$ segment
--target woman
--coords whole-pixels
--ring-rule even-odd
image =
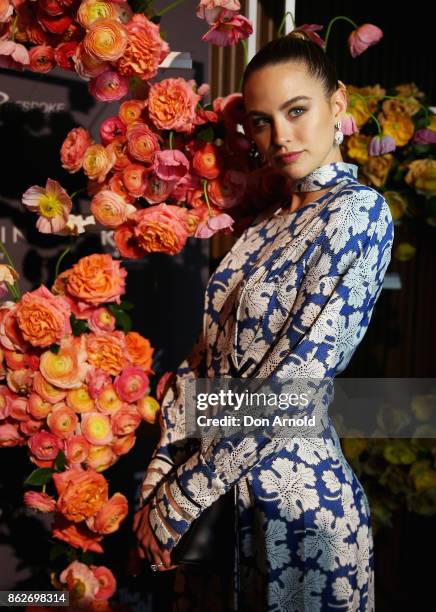
[[[300,34],[295,33],[266,44],[250,62],[244,73],[243,96],[249,130],[261,157],[293,181],[293,192],[286,206],[262,212],[236,242],[212,276],[207,285],[203,331],[190,357],[182,363],[162,405],[164,431],[144,480],[144,507],[134,518],[143,554],[162,571],[171,568],[170,552],[195,518],[221,495],[233,487],[238,506],[236,589],[236,610],[321,611],[333,609],[367,611],[374,610],[373,544],[368,501],[361,485],[343,455],[335,430],[325,439],[272,439],[262,445],[245,440],[230,444],[218,439],[192,453],[179,442],[179,457],[171,456],[170,444],[183,439],[184,380],[191,377],[256,377],[282,381],[303,377],[331,378],[344,370],[367,329],[391,255],[393,225],[389,209],[381,194],[357,181],[357,167],[342,161],[340,125],[347,108],[346,92],[323,50]]]

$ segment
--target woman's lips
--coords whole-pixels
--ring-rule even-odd
[[[277,158],[283,163],[288,163],[296,160],[301,155],[303,151],[299,151],[297,152],[281,155]]]

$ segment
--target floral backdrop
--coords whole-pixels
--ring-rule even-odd
[[[221,232],[238,237],[262,207],[289,197],[293,185],[262,163],[252,146],[239,91],[206,103],[211,86],[182,78],[160,78],[159,67],[171,51],[161,26],[181,0],[176,0],[157,13],[150,0],[0,0],[0,67],[46,74],[54,68],[77,73],[88,85],[88,94],[101,103],[119,101],[118,112],[101,123],[97,142],[81,125],[67,132],[59,154],[59,164],[70,173],[83,175],[89,210],[79,211],[76,195],[48,176],[45,185],[23,185],[22,203],[39,232],[77,237],[96,227],[112,230],[119,259],[97,253],[82,258],[67,270],[62,269],[66,250],[58,260],[52,287],[41,286],[22,295],[18,276],[4,246],[0,243],[6,262],[0,268],[0,446],[5,449],[22,446],[34,468],[26,478],[23,505],[51,517],[52,567],[47,569],[47,584],[70,593],[73,608],[117,609],[117,577],[103,561],[95,561],[95,553],[104,559],[104,543],[127,518],[133,501],[114,489],[103,473],[133,449],[139,424],[158,425],[160,404],[170,372],[153,381],[153,348],[148,340],[131,329],[129,313],[135,306],[123,300],[126,284],[125,260],[142,259],[156,253],[178,254],[190,239],[206,240]],[[388,91],[379,84],[357,88],[350,82],[348,111],[343,123],[343,157],[359,166],[359,180],[383,192],[397,223],[422,222],[436,226],[436,120],[423,93],[411,82]],[[415,398],[410,410],[420,422],[414,439],[365,439],[358,436],[343,440],[344,452],[368,491],[376,530],[391,523],[392,515],[400,506],[421,514],[436,513],[436,447],[426,424],[435,405],[435,395]],[[201,0],[195,12],[205,25],[204,43],[222,46],[241,44],[247,61],[247,38],[254,33],[251,22],[240,12],[239,0]],[[381,40],[383,33],[375,24],[357,24],[345,16],[337,16],[325,28],[318,24],[294,24],[294,29],[327,50],[336,21],[345,20],[351,28],[347,48],[354,59]],[[415,246],[405,242],[396,244],[394,254],[400,262],[413,258]],[[280,37],[286,14],[277,32]]]

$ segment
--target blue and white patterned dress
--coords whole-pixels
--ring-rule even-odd
[[[235,610],[293,612],[348,611],[374,611],[373,543],[368,502],[362,486],[343,455],[336,432],[331,430],[329,438],[272,438],[261,443],[252,437],[233,442],[218,438],[202,442],[194,453],[184,441],[184,381],[193,377],[256,377],[282,381],[300,378],[331,378],[344,370],[367,329],[391,256],[393,225],[389,207],[379,192],[357,182],[357,166],[342,161],[321,166],[294,186],[297,191],[330,190],[292,213],[281,210],[263,211],[235,243],[211,277],[206,290],[203,329],[190,356],[182,362],[162,404],[162,436],[147,471],[144,484],[156,486],[151,494],[144,490],[143,499],[151,502],[150,525],[164,548],[171,550],[197,516],[233,486],[238,509],[237,554],[235,566]],[[185,592],[185,610],[197,609],[188,597]]]

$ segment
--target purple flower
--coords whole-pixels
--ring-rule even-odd
[[[421,145],[436,144],[436,131],[427,128],[417,130],[414,136],[413,140],[413,144]]]
[[[377,156],[384,155],[391,152],[395,151],[396,145],[394,138],[391,136],[384,136],[376,135],[371,141],[368,147],[368,154],[371,156]]]

